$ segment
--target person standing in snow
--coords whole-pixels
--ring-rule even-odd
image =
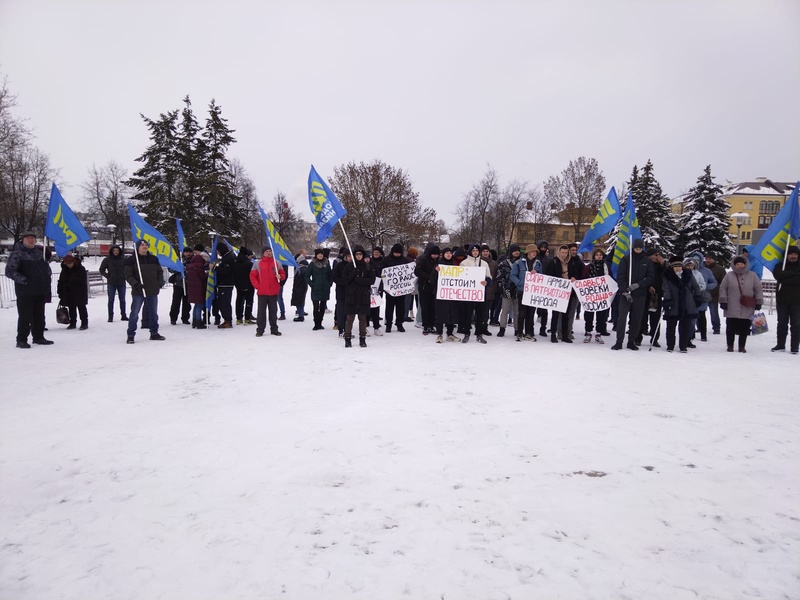
[[[558,343],[557,335],[560,326],[561,341],[565,343],[571,343],[568,318],[569,308],[572,304],[572,296],[571,294],[566,313],[562,313],[554,310],[552,315],[551,328],[551,343]],[[567,279],[571,278],[569,270],[569,248],[565,245],[561,245],[558,249],[556,257],[553,260],[548,275],[558,278]]]
[[[798,354],[800,347],[800,250],[797,245],[787,247],[786,264],[779,262],[772,271],[777,283],[777,292],[776,296],[778,317],[777,332],[777,344],[772,350],[773,352],[785,350],[785,344],[788,332],[791,326],[790,350],[792,354]]]
[[[504,337],[509,318],[509,310],[511,313],[512,320],[515,327],[519,317],[519,307],[516,301],[516,285],[509,279],[514,262],[519,259],[521,250],[519,245],[515,244],[511,244],[505,258],[499,262],[497,269],[497,293],[502,297],[499,318],[499,324],[500,328],[497,335],[499,337]]]
[[[748,260],[743,256],[737,256],[733,262],[733,270],[727,273],[720,287],[720,306],[723,310],[726,320],[727,352],[733,352],[737,334],[738,336],[738,350],[741,354],[746,352],[746,342],[750,331],[751,323],[750,319],[756,310],[760,310],[763,302],[763,294],[761,281],[755,272],[748,269]]]
[[[325,314],[326,304],[330,296],[330,289],[332,285],[332,273],[329,261],[325,256],[323,248],[318,248],[314,250],[314,257],[306,270],[305,278],[307,283],[311,290],[311,295],[314,327],[311,329],[315,331],[324,329],[322,322]]]
[[[628,318],[630,314],[629,334],[627,348],[631,350],[638,350],[637,341],[644,311],[648,287],[654,282],[653,265],[643,252],[644,246],[643,240],[640,238],[633,241],[631,252],[620,260],[617,275],[617,282],[622,293],[620,294],[618,318],[616,324],[616,343],[612,346],[612,350],[621,350],[623,345],[628,324]]]
[[[295,271],[290,302],[291,307],[295,305],[297,314],[293,321],[296,322],[303,322],[306,314],[304,310],[308,287],[305,277],[309,263],[305,257],[305,250],[301,249],[295,257],[298,266]]]
[[[596,328],[595,341],[600,344],[604,344],[602,337],[609,335],[607,331],[607,325],[610,308],[605,310],[593,312],[588,311],[584,311],[585,336],[584,343],[589,343],[592,339],[592,332],[596,324]],[[611,278],[610,271],[606,261],[606,254],[602,247],[596,247],[593,252],[593,259],[589,264],[585,266],[582,279],[594,278],[604,276]]]
[[[715,288],[711,290],[711,299],[708,312],[710,317],[712,328],[712,333],[716,335],[720,334],[721,327],[719,312],[719,286],[726,274],[726,270],[716,261],[716,257],[712,254],[708,253],[705,258],[706,267],[710,270],[714,277],[717,284]]]
[[[169,269],[171,274],[168,281],[173,287],[173,293],[169,316],[171,325],[176,325],[179,315],[184,324],[189,324],[190,307],[190,303],[184,289],[184,285],[188,265],[194,255],[192,249],[188,246],[183,249],[182,258],[183,274]]]
[[[486,326],[483,313],[483,302],[461,302],[463,313],[462,327],[464,328],[464,336],[461,343],[468,343],[470,337],[471,327],[474,315],[476,335],[476,340],[483,345],[487,343],[483,336],[483,332]],[[467,257],[461,262],[461,266],[483,268],[484,272],[484,278],[480,283],[485,290],[492,284],[491,273],[488,263],[480,257],[480,248],[476,243],[470,246]]]
[[[370,307],[371,288],[375,279],[375,271],[371,264],[365,261],[365,249],[360,245],[356,245],[353,250],[353,261],[344,263],[343,277],[346,285],[345,292],[346,318],[344,336],[346,349],[351,347],[353,322],[357,315],[359,322],[359,347],[366,347],[367,319]]]
[[[460,342],[462,339],[454,335],[454,327],[458,324],[460,317],[458,302],[454,300],[447,300],[435,298],[435,317],[437,338],[436,343],[443,343],[443,335],[446,331],[447,341],[454,342]],[[442,252],[441,256],[430,277],[430,284],[433,286],[434,290],[438,289],[438,279],[441,266],[450,266],[454,265],[453,253],[450,247],[446,247]]]
[[[235,311],[237,325],[250,325],[255,324],[256,320],[253,314],[254,289],[250,280],[250,272],[252,265],[254,253],[248,247],[241,247],[235,263],[234,280],[236,291]]]
[[[257,295],[258,302],[257,309],[257,320],[256,337],[262,337],[265,331],[267,322],[267,311],[269,314],[270,334],[274,336],[282,335],[277,326],[278,297],[281,292],[281,285],[286,281],[286,274],[281,264],[274,259],[271,245],[264,245],[262,249],[262,258],[254,263],[250,272],[250,278]]]
[[[157,257],[149,253],[149,245],[144,239],[136,242],[134,255],[125,260],[125,277],[132,290],[132,299],[127,331],[127,344],[133,344],[137,329],[139,313],[142,309],[146,314],[143,318],[143,324],[146,316],[147,327],[150,331],[150,340],[162,341],[166,338],[159,334],[158,313],[158,294],[164,283],[164,274]]]
[[[39,345],[49,345],[54,343],[44,338],[45,320],[45,305],[51,299],[51,270],[43,256],[42,250],[36,247],[36,235],[31,231],[21,233],[20,241],[14,247],[6,263],[5,276],[15,282],[18,315],[16,347],[22,349],[29,349],[30,345],[27,341],[28,335],[32,333],[32,343]]]
[[[343,248],[340,252],[341,258],[334,262],[334,266],[332,272],[332,282],[336,285],[335,294],[336,299],[334,321],[334,329],[338,329],[339,337],[344,337],[344,333],[346,320],[346,282],[344,278],[344,272],[346,264],[352,261],[352,257],[348,248]]]
[[[207,329],[204,317],[206,288],[207,284],[208,270],[208,264],[203,254],[204,248],[200,243],[194,247],[193,255],[188,264],[185,273],[187,284],[187,296],[189,303],[193,305],[192,314],[192,329]]]
[[[537,341],[535,334],[535,321],[536,308],[522,303],[526,274],[528,272],[542,273],[543,266],[539,258],[541,254],[539,248],[531,244],[526,247],[526,254],[515,262],[509,276],[511,283],[515,286],[518,306],[518,314],[515,318],[515,338],[517,342],[528,340]],[[547,311],[545,310],[543,318],[545,323],[547,319]],[[543,324],[542,329],[547,326]]]
[[[88,275],[80,260],[71,254],[67,254],[62,261],[62,269],[57,286],[57,292],[61,303],[67,307],[69,315],[69,324],[66,329],[76,329],[77,314],[79,313],[81,322],[80,329],[84,330],[88,329],[88,314],[87,310],[88,298]]]
[[[692,269],[701,291],[702,302],[697,305],[698,312],[696,322],[696,331],[700,333],[700,341],[707,341],[707,321],[706,314],[708,310],[709,302],[713,299],[712,290],[716,289],[718,284],[712,272],[706,267],[703,255],[699,252],[693,252],[687,256],[693,263]],[[692,337],[696,336],[693,329]]]
[[[126,314],[126,285],[124,269],[125,263],[125,258],[121,247],[115,244],[109,249],[108,256],[103,259],[99,268],[99,273],[106,281],[108,300],[108,322],[113,322],[115,298],[117,295],[119,300],[121,320],[125,321],[129,320]]]
[[[684,268],[684,262],[681,256],[672,256],[669,261],[669,268],[665,271],[662,281],[662,304],[666,326],[667,352],[673,352],[676,340],[675,331],[677,325],[679,349],[681,353],[686,353],[691,344],[691,327],[697,312],[697,301],[702,299],[700,295],[700,289],[692,271]]]
[[[418,284],[420,303],[420,310],[422,314],[423,334],[427,335],[435,332],[435,300],[438,277],[432,277],[438,264],[441,254],[439,246],[433,245],[429,245],[421,256],[417,257],[414,274],[418,279],[417,286]]]

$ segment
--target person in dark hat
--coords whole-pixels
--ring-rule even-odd
[[[20,237],[20,241],[15,245],[10,254],[5,269],[5,275],[15,283],[18,318],[16,344],[16,348],[29,349],[28,336],[32,333],[32,343],[38,345],[49,345],[54,343],[44,338],[45,316],[45,305],[51,297],[51,271],[43,256],[42,250],[36,247],[36,234],[31,231],[24,231]]]
[[[711,253],[707,253],[705,257],[705,265],[711,272],[717,283],[717,287],[711,290],[711,300],[708,306],[708,311],[712,326],[712,334],[719,335],[721,331],[721,325],[719,313],[719,287],[726,274],[725,268],[717,262],[717,256]]]
[[[385,309],[384,316],[386,333],[390,333],[394,324],[398,332],[405,332],[404,324],[406,316],[406,298],[409,294],[395,296],[387,292],[384,297],[385,305]],[[385,269],[410,263],[412,260],[407,256],[403,256],[403,244],[397,243],[392,246],[389,256],[384,259],[382,268]]]
[[[420,309],[422,316],[423,334],[428,335],[436,332],[435,306],[436,286],[438,278],[434,276],[436,267],[441,256],[440,246],[430,244],[423,253],[416,261],[414,273],[418,279],[418,284],[420,304]]]
[[[62,270],[58,280],[57,291],[60,303],[67,307],[69,315],[69,323],[66,329],[75,329],[78,313],[81,321],[80,330],[88,330],[88,314],[87,310],[88,298],[88,277],[87,272],[80,260],[69,253],[63,260],[61,266]]]
[[[149,243],[143,239],[136,242],[134,255],[127,258],[125,264],[125,277],[132,290],[131,307],[127,330],[127,344],[133,344],[137,329],[139,313],[142,308],[147,314],[147,321],[150,332],[150,340],[162,341],[166,338],[159,334],[158,311],[158,294],[164,283],[163,271],[156,256],[149,253]]]
[[[376,277],[380,278],[384,260],[384,252],[382,246],[375,246],[372,251],[372,255],[370,261],[376,274]],[[375,306],[370,308],[369,320],[370,320],[373,326],[373,331],[376,336],[382,336],[383,334],[381,326],[380,306]],[[380,297],[383,297],[383,290],[381,284],[378,287],[378,293]]]
[[[109,248],[108,256],[103,259],[99,268],[100,275],[106,280],[106,284],[108,300],[108,322],[113,322],[115,298],[119,298],[120,313],[122,322],[128,320],[126,312],[126,284],[124,270],[125,258],[124,253],[119,245],[114,244]]]
[[[244,246],[239,249],[239,254],[236,259],[234,273],[234,282],[236,290],[235,312],[236,322],[237,325],[251,325],[256,323],[256,319],[253,312],[254,289],[250,277],[254,255],[253,251]]]
[[[262,337],[266,329],[267,321],[267,311],[269,314],[270,334],[274,336],[282,336],[277,326],[278,296],[281,290],[281,285],[286,279],[286,273],[281,264],[273,258],[273,248],[269,245],[263,245],[261,258],[253,264],[250,273],[250,279],[258,298],[257,311],[257,320],[256,337]]]
[[[552,267],[553,258],[549,254],[549,243],[545,240],[540,240],[536,245],[538,252],[537,258],[541,266],[542,273],[549,273]],[[543,308],[539,308],[534,310],[540,321],[540,336],[546,336],[547,334],[548,315],[549,315],[548,309]],[[526,257],[528,253],[526,247]]]
[[[322,323],[326,310],[326,304],[330,297],[330,289],[332,285],[332,273],[329,261],[325,256],[324,250],[321,248],[314,249],[314,256],[306,270],[305,279],[311,291],[312,308],[314,325],[312,330],[316,331],[324,329]]]
[[[699,285],[691,270],[684,268],[683,256],[672,256],[669,260],[669,266],[663,274],[662,285],[662,304],[666,329],[667,352],[673,352],[676,340],[676,326],[678,330],[678,345],[681,353],[686,353],[691,341],[691,329],[693,321],[697,314],[697,303],[700,293]]]
[[[513,324],[516,324],[519,316],[519,309],[516,300],[516,285],[510,280],[510,276],[514,263],[520,258],[521,250],[519,244],[511,244],[504,259],[499,262],[496,273],[497,281],[497,290],[496,294],[501,297],[501,309],[499,314],[498,323],[500,328],[498,332],[498,337],[504,337],[509,320],[509,316],[512,316]]]
[[[773,352],[784,351],[787,336],[791,327],[790,349],[792,354],[798,354],[800,347],[800,249],[795,244],[787,248],[785,265],[780,261],[773,270],[773,274],[777,282],[777,290],[776,295],[778,319],[777,330],[777,345],[772,348]]]
[[[485,295],[485,299],[481,308],[482,335],[487,336],[493,336],[487,327],[492,321],[492,314],[495,307],[495,301],[497,297],[497,292],[496,275],[498,266],[491,249],[488,244],[481,244],[481,259],[488,264],[491,276],[491,284],[486,286]]]
[[[171,325],[176,325],[179,315],[183,324],[189,324],[191,307],[186,290],[186,275],[189,264],[194,255],[192,248],[187,246],[183,249],[181,260],[184,268],[183,273],[169,269],[170,275],[168,282],[172,284],[173,288],[173,294],[170,309],[170,321]]]
[[[361,245],[356,245],[353,249],[353,261],[345,263],[343,276],[346,284],[345,292],[346,318],[344,336],[346,349],[351,347],[352,331],[354,321],[357,315],[359,322],[359,347],[366,347],[367,319],[370,307],[371,288],[375,280],[375,272],[371,264],[365,261],[366,252]]]
[[[334,265],[332,271],[332,282],[336,285],[335,294],[336,301],[334,309],[334,329],[338,329],[339,337],[344,337],[344,333],[347,314],[346,311],[345,297],[346,291],[346,282],[344,278],[344,269],[347,263],[352,262],[352,257],[349,249],[345,247],[340,250],[340,258],[334,260]]]
[[[612,346],[612,350],[622,350],[627,328],[629,327],[629,334],[627,348],[631,350],[638,350],[637,342],[644,312],[648,287],[654,282],[654,275],[652,263],[645,257],[643,240],[640,238],[633,241],[631,253],[623,257],[620,261],[617,273],[617,282],[621,293],[619,303],[619,314],[615,325],[616,333],[616,343]],[[628,327],[628,318],[630,315],[630,322]]]

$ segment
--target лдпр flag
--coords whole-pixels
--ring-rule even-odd
[[[798,205],[798,192],[800,188],[800,182],[798,182],[786,203],[774,218],[772,223],[750,253],[750,258],[773,270],[776,264],[782,261],[788,245],[789,237],[796,241],[800,235],[800,205]]]
[[[635,211],[632,194],[629,192],[625,211],[622,218],[614,251],[611,268],[613,276],[616,277],[620,261],[625,256],[629,254],[631,245],[634,240],[642,237]]]
[[[215,269],[217,256],[217,252],[219,236],[215,234],[210,255],[211,264],[209,270],[207,280],[205,300],[206,310],[210,311],[214,300],[216,296],[216,271]]]
[[[310,208],[318,224],[317,242],[321,242],[331,236],[335,225],[347,212],[325,182],[318,174],[312,164],[308,180],[308,191]]]
[[[91,237],[62,197],[55,183],[52,184],[50,200],[44,235],[53,241],[55,251],[60,257],[64,257],[71,249],[84,242],[90,241]]]
[[[578,250],[579,253],[590,252],[598,240],[612,231],[619,220],[621,216],[621,209],[616,191],[614,187],[612,187],[607,197],[601,205],[597,214],[585,236]]]
[[[299,265],[284,241],[261,207],[259,206],[261,216],[267,235],[272,242],[273,256],[275,260],[283,264],[287,264],[299,269]]]
[[[186,248],[191,248],[188,244],[182,226],[180,219],[176,217],[176,226],[178,241],[178,253],[182,253]]]
[[[223,238],[223,242],[228,248],[231,252],[232,251],[237,257],[239,253],[239,248],[233,245],[225,238]]]
[[[128,208],[132,234],[134,243],[142,238],[149,244],[149,252],[157,257],[161,265],[179,273],[183,274],[184,270],[182,262],[178,254],[173,247],[159,231],[147,223],[136,211],[129,203]]]

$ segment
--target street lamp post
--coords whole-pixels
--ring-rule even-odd
[[[741,227],[750,216],[747,212],[738,212],[731,215],[731,217],[735,219],[737,227],[737,257],[741,252]]]
[[[92,231],[91,233],[94,239],[95,251],[94,255],[97,256],[99,255],[98,245],[97,240],[98,232],[96,231]]]
[[[107,227],[109,230],[111,235],[112,241],[112,246],[115,245],[116,241],[115,234],[116,225],[112,224],[108,224]]]

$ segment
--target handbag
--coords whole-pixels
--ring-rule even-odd
[[[740,294],[740,305],[750,308],[754,308],[756,304],[756,300],[755,296],[748,296],[744,295],[742,290],[741,283],[738,276],[736,276],[737,282],[739,286]]]
[[[56,310],[56,317],[57,323],[62,324],[69,324],[70,320],[68,308],[60,302]]]
[[[769,331],[767,321],[765,314],[761,311],[755,313],[750,317],[751,323],[751,335],[759,335],[757,334],[765,333]]]

